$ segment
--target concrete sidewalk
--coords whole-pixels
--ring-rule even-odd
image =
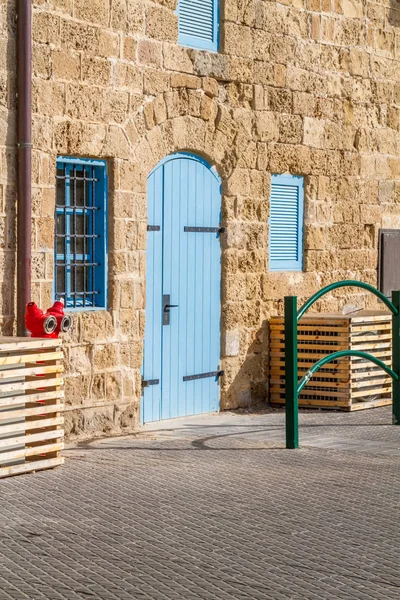
[[[301,450],[284,451],[283,413],[275,411],[257,415],[229,413],[176,420],[146,426],[140,436],[87,444],[65,451],[66,465],[57,470],[3,480],[0,485],[0,600],[50,599],[149,600],[330,599],[390,600],[400,598],[398,571],[400,543],[399,484],[400,427],[391,426],[390,408],[355,413],[301,412]]]
[[[309,410],[300,411],[300,442],[302,447],[315,447],[358,451],[363,453],[376,452],[400,456],[400,428],[392,427],[391,407],[350,413]],[[143,434],[154,435],[159,439],[180,439],[203,438],[202,444],[206,445],[216,438],[244,439],[267,442],[278,448],[285,448],[285,423],[284,410],[272,410],[254,414],[231,412],[183,418],[149,424],[142,429]]]

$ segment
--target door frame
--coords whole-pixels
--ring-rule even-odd
[[[174,160],[178,160],[183,158],[192,160],[204,165],[217,181],[220,186],[221,210],[221,222],[222,220],[222,203],[223,199],[222,190],[222,180],[215,166],[210,164],[207,160],[200,155],[192,152],[184,151],[179,151],[166,156],[160,161],[156,165],[149,173],[146,181],[148,181],[152,174],[167,163]],[[221,355],[222,345],[222,324],[221,320],[222,314],[222,281],[223,273],[222,264],[223,254],[222,243],[220,255],[221,259],[220,297],[220,341],[219,348],[220,362],[222,359]],[[144,400],[143,387],[140,392],[140,396],[139,419],[140,425],[144,425]],[[145,308],[145,324],[143,338],[142,363],[141,370],[141,380],[143,379],[144,357],[144,348],[146,340],[146,305]],[[147,262],[146,264],[145,287],[145,294],[147,290]],[[146,197],[147,199],[148,184],[146,186]],[[219,405],[218,409],[220,410],[221,401],[219,397]],[[146,237],[146,253],[147,251],[147,235]],[[148,212],[147,214],[147,225],[148,223]]]

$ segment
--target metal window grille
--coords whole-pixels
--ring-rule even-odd
[[[104,161],[64,158],[59,158],[57,162],[56,184],[55,245],[55,295],[64,299],[67,308],[83,308],[106,307],[106,204],[106,165]]]

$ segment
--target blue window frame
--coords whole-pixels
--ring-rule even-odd
[[[178,40],[179,44],[193,48],[212,51],[218,51],[219,39],[219,0],[179,0],[178,7]]]
[[[57,298],[63,298],[67,308],[72,309],[107,308],[107,175],[106,162],[99,160],[59,157],[56,166],[55,253],[55,282],[54,291]]]
[[[304,209],[304,178],[299,176],[283,175],[271,175],[271,182],[269,233],[269,271],[303,271],[303,231]]]

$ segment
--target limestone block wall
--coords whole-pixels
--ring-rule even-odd
[[[15,256],[16,184],[16,84],[15,80],[16,58],[16,45],[15,2],[0,2],[0,335],[12,335],[14,318],[15,272],[16,267]]]
[[[295,293],[303,300],[323,285],[342,278],[358,278],[376,285],[379,227],[400,227],[400,15],[395,0],[226,0],[221,3],[221,46],[219,54],[185,48],[177,44],[176,0],[37,0],[34,4],[33,36],[34,50],[33,112],[34,145],[34,280],[33,297],[45,307],[51,301],[53,273],[55,162],[58,154],[105,158],[109,165],[109,302],[107,311],[77,313],[75,330],[66,343],[67,388],[67,431],[70,436],[87,436],[132,430],[138,422],[145,311],[146,179],[152,168],[169,153],[186,149],[204,157],[217,169],[223,181],[223,220],[227,230],[223,243],[221,326],[222,361],[221,408],[256,405],[269,397],[266,382],[268,316],[282,311],[284,294]],[[0,223],[1,307],[3,329],[12,325],[15,236],[15,31],[14,1],[1,3],[0,117],[1,121]],[[286,172],[305,176],[305,264],[303,273],[269,273],[268,268],[268,230],[270,174]],[[355,289],[325,298],[317,308],[334,311],[350,301],[366,307],[374,301]]]

